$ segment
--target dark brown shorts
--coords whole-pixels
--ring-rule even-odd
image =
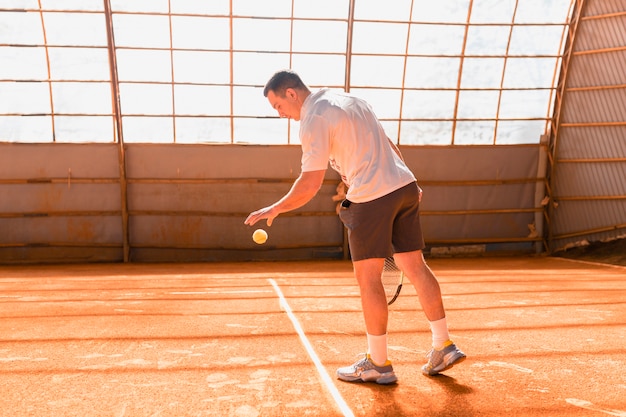
[[[416,183],[412,183],[389,194],[369,202],[361,203],[354,203],[344,200],[339,215],[341,220],[348,230],[348,238],[352,260],[356,261],[373,258],[385,258],[395,253],[407,252],[424,249],[424,245],[419,214],[419,189]]]

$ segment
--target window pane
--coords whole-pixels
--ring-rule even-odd
[[[285,52],[289,51],[291,29],[290,28],[290,21],[254,19],[246,19],[238,18],[233,20],[233,42],[235,50],[259,51],[270,51]]]
[[[490,145],[494,143],[494,137],[495,121],[484,121],[470,122],[458,121],[456,127],[454,144],[459,145]]]
[[[228,52],[202,52],[176,51],[173,53],[174,65],[174,78],[175,82],[206,83],[217,84],[228,84],[230,76],[230,60]]]
[[[408,20],[411,4],[411,0],[394,0],[394,7],[389,7],[389,3],[376,0],[359,0],[355,2],[355,11],[354,13],[355,19],[380,20],[404,21]]]
[[[318,0],[314,1],[306,0],[295,0],[294,5],[294,16],[297,17],[347,19],[349,8],[349,0]]]
[[[545,133],[546,125],[546,121],[500,121],[498,125],[496,144],[512,144],[539,143],[541,135]]]
[[[548,108],[550,97],[550,90],[506,90],[502,93],[500,113],[500,118],[545,118],[548,114]]]
[[[461,119],[466,118],[496,118],[498,104],[499,92],[497,91],[461,91],[459,97],[457,117]]]
[[[270,17],[291,17],[291,10],[292,0],[274,0],[270,1],[248,0],[238,0],[233,2],[233,14],[243,16]]]
[[[137,117],[127,116],[123,118],[123,127],[124,141],[128,143],[137,142],[169,143],[173,143],[173,129],[172,118],[168,117]]]
[[[355,53],[382,54],[405,54],[408,31],[408,25],[404,24],[386,23],[354,22],[353,51]]]
[[[176,111],[176,115],[215,115],[228,116],[230,113],[230,91],[229,87],[223,86],[199,86],[177,85],[174,92]]]
[[[230,40],[230,23],[228,18],[208,18],[202,17],[172,16],[172,43],[174,48],[187,49],[229,50]]]
[[[500,88],[502,80],[504,65],[504,59],[500,58],[465,58],[463,66],[463,73],[461,85],[462,88]]]
[[[413,20],[421,22],[458,23],[466,23],[469,5],[470,0],[448,0],[444,1],[422,0],[415,0],[413,8]],[[387,5],[390,3],[382,3]]]
[[[450,145],[452,136],[452,122],[419,122],[403,121],[401,124],[400,144],[405,145]]]
[[[269,109],[273,116],[278,115],[271,107],[268,101],[263,95],[263,89],[259,87],[254,88],[250,87],[235,87],[233,90],[233,103],[234,107],[233,111],[236,116],[257,116],[262,109]]]
[[[474,55],[485,56],[505,56],[510,30],[510,26],[470,26],[468,29],[468,35],[465,54],[470,56]]]
[[[188,0],[170,0],[172,13],[181,13],[179,14],[190,13],[212,15],[224,15],[228,16],[230,12],[230,0],[212,0],[208,1]],[[119,0],[123,2],[128,0]]]
[[[97,142],[104,143],[113,142],[115,138],[113,130],[114,125],[112,116],[55,116],[55,137],[57,142],[72,142],[76,143],[83,142]]]
[[[459,55],[462,50],[464,35],[464,26],[420,25],[414,24],[411,28],[409,47],[409,54],[426,55],[440,56],[441,55]]]
[[[120,86],[121,106],[123,114],[172,114],[172,108],[171,85],[134,84],[126,84],[122,83]]]
[[[168,51],[145,50],[132,50],[122,49],[117,51],[118,77],[120,81],[140,81],[171,82],[171,72],[170,55]]]
[[[230,118],[182,117],[176,117],[176,143],[230,143],[231,139],[230,122]]]
[[[56,113],[65,113],[82,114],[86,113],[97,114],[112,114],[112,107],[110,85],[109,83],[83,83],[65,82],[63,83],[53,83],[52,87]]]
[[[557,62],[554,58],[509,58],[507,61],[504,82],[504,88],[548,88],[552,86],[552,81],[554,76],[555,66]]]
[[[456,88],[459,75],[460,58],[414,58],[409,57],[407,61],[405,87],[410,88]]]
[[[300,52],[333,52],[344,53],[346,48],[347,34],[347,24],[343,22],[305,21],[294,21],[293,30],[293,50]]]
[[[511,18],[515,10],[516,0],[482,0],[480,1],[474,1],[472,5],[471,17],[470,21],[473,23],[511,23],[512,19]]]
[[[270,144],[285,144],[287,141],[287,122],[282,119],[258,119],[236,118],[234,122],[235,132],[234,143]]]
[[[170,48],[169,25],[169,20],[167,16],[139,15],[115,14],[113,18],[115,38],[116,45],[119,47],[137,47],[160,48]]]
[[[11,82],[0,82],[0,97],[3,97],[0,101],[0,113],[19,114],[46,114],[51,112],[50,105],[50,95],[49,88],[47,83],[33,82],[21,82],[17,83]]]
[[[560,47],[560,41],[563,31],[563,26],[515,26],[511,34],[510,51],[510,55],[558,55]]]
[[[30,143],[43,142],[52,142],[52,118],[49,116],[4,116],[0,118],[0,137],[2,141],[15,142],[26,142]]]
[[[57,80],[110,80],[110,73],[108,53],[105,48],[49,48],[51,78]]]
[[[456,91],[406,91],[404,97],[404,101],[402,118],[409,119],[452,119],[456,97]]]
[[[404,64],[404,59],[401,57],[382,57],[360,56],[353,56],[352,63],[351,82],[353,86],[360,87],[366,86],[389,87],[401,87]]]
[[[0,49],[0,62],[3,62],[0,66],[0,79],[11,80],[45,80],[48,78],[46,66],[46,61],[45,48],[41,47],[12,47],[2,46]]]
[[[2,27],[2,43],[8,45],[43,45],[44,43],[41,20],[39,13],[29,12],[12,12],[2,11],[0,14],[0,27]]]
[[[51,45],[68,45],[91,46],[106,46],[107,44],[105,19],[103,14],[87,13],[44,13],[44,20],[46,28],[46,32],[47,42]]]

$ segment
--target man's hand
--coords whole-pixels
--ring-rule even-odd
[[[273,205],[266,207],[253,212],[248,216],[244,223],[251,226],[263,219],[267,219],[267,225],[268,227],[272,225],[273,221],[279,214]]]

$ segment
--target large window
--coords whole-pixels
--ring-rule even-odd
[[[377,0],[210,0],[2,0],[0,12],[0,142],[113,142],[121,139],[125,142],[298,144],[297,123],[279,119],[262,94],[263,85],[276,69],[294,68],[312,88],[327,87],[347,90],[370,101],[390,137],[402,145],[448,145],[537,143],[549,125],[567,26],[574,0],[396,0],[388,3]]]

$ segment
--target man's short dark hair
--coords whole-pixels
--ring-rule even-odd
[[[292,70],[288,69],[278,71],[272,76],[265,86],[263,93],[266,98],[271,90],[276,95],[280,97],[285,97],[286,91],[289,88],[297,89],[306,88],[306,86],[303,82],[298,74]]]

